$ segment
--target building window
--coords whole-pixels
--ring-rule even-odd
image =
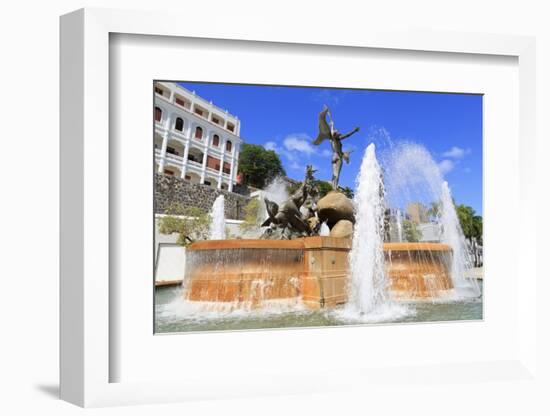
[[[164,95],[164,91],[160,88],[159,87],[155,87],[155,93],[156,93],[162,96]]]
[[[175,129],[179,131],[183,131],[184,123],[183,119],[179,117],[176,120],[175,125]]]
[[[169,147],[169,145],[166,149],[166,153],[169,153],[175,155],[179,155],[179,151],[178,153],[173,147]]]
[[[216,124],[219,124],[220,122],[218,118],[214,117],[212,117],[212,122]]]
[[[219,143],[220,139],[218,135],[214,135],[213,138],[213,146],[219,147]]]
[[[227,141],[226,144],[226,151],[231,152],[232,148],[232,143],[231,141]]]
[[[200,139],[202,139],[203,135],[203,129],[199,126],[197,126],[195,132],[195,138]]]
[[[178,97],[175,98],[175,103],[183,107],[185,107],[186,102],[182,99]]]
[[[227,128],[228,130],[232,132],[234,132],[235,127],[233,126],[235,125],[229,124],[228,123]]]
[[[211,186],[211,182],[209,181],[204,181],[204,184],[210,186]]]
[[[174,176],[174,172],[168,169],[165,169],[164,172],[165,175],[170,176]]]
[[[191,177],[189,175],[185,175],[185,179],[187,180],[191,180]]]
[[[231,165],[229,163],[225,162],[224,161],[223,171],[224,173],[229,175],[231,171]]]
[[[155,121],[160,122],[162,118],[162,111],[159,107],[155,107]]]
[[[195,108],[195,113],[201,116],[203,115],[203,111],[201,109],[197,108]]]

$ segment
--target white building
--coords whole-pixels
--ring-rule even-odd
[[[180,177],[194,183],[206,184],[214,188],[232,191],[237,179],[239,148],[242,142],[240,136],[240,119],[175,83],[167,82],[156,82],[154,86],[155,96],[155,108],[154,112],[155,126],[155,167],[157,172]]]
[[[441,242],[441,230],[440,226],[436,223],[432,222],[427,223],[422,223],[417,225],[417,230],[421,233],[420,242]]]

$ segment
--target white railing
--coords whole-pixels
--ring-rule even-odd
[[[189,165],[193,166],[197,166],[202,168],[202,162],[199,162],[188,159],[187,162]]]
[[[171,94],[170,92],[168,96],[167,96],[159,94],[160,93],[155,92],[155,97],[157,97],[162,99],[168,102],[171,102],[171,96],[173,96],[172,92]]]
[[[183,157],[181,156],[170,153],[166,153],[166,159],[172,161],[177,162],[183,164]]]

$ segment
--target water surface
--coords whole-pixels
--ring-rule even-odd
[[[156,332],[161,333],[232,330],[262,329],[294,327],[340,326],[358,323],[344,319],[337,311],[316,311],[302,310],[289,312],[265,313],[253,313],[211,314],[207,317],[198,315],[188,316],[178,308],[181,298],[181,290],[177,287],[160,287],[156,289],[155,301]],[[459,301],[440,302],[436,303],[426,302],[406,303],[407,313],[401,314],[394,318],[382,319],[371,323],[400,323],[481,320],[483,307],[482,295],[476,298]],[[481,280],[479,284],[482,293],[483,286]]]

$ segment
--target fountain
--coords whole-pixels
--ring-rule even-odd
[[[385,175],[386,196],[390,205],[400,207],[415,201],[435,205],[434,221],[441,233],[436,242],[423,243],[406,242],[402,245],[394,243],[386,244],[386,262],[390,272],[393,276],[390,290],[398,299],[457,299],[479,295],[479,289],[476,282],[465,278],[465,271],[469,266],[465,239],[461,229],[448,183],[443,180],[439,167],[425,147],[415,143],[401,142],[396,145],[392,143],[387,153],[382,156]],[[385,132],[384,139],[389,141],[389,135]],[[406,240],[401,232],[400,240]],[[398,219],[402,211],[398,208]]]
[[[210,231],[209,235],[211,240],[225,240],[225,226],[224,199],[224,195],[219,195],[216,199],[212,207],[211,214],[210,212],[211,220]]]
[[[396,218],[397,236],[398,242],[402,242],[403,240],[403,227],[401,210],[399,209],[397,209]]]
[[[384,262],[382,229],[384,217],[383,188],[381,171],[375,156],[375,144],[370,144],[366,149],[356,183],[356,191],[354,200],[356,211],[356,219],[350,255],[350,279],[347,292],[348,298],[346,310],[355,312],[360,315],[368,314],[387,301],[387,289],[388,285]]]
[[[398,301],[450,299],[455,288],[468,288],[469,284],[464,277],[465,254],[460,228],[448,186],[442,179],[436,164],[426,150],[416,145],[398,146],[385,161],[384,171],[377,161],[374,144],[368,145],[363,158],[353,202],[337,190],[342,161],[349,161],[349,153],[342,152],[341,141],[359,130],[343,135],[326,123],[327,109],[320,115],[320,132],[315,145],[329,138],[334,149],[332,191],[318,200],[313,178],[314,169],[308,165],[302,186],[290,197],[275,201],[265,197],[267,219],[263,222],[264,232],[261,239],[225,239],[222,195],[217,198],[212,209],[211,240],[198,241],[188,246],[183,290],[185,301],[219,311],[260,310],[282,304],[297,309],[340,309],[346,316],[367,317],[393,308]],[[405,241],[400,208],[397,211],[398,242],[384,242],[384,226],[388,202],[400,207],[399,197],[411,197],[410,192],[417,187],[426,192],[431,201],[441,201],[442,209],[440,220],[442,232],[441,242],[427,242]]]
[[[450,189],[447,182],[443,181],[441,188],[441,215],[442,241],[450,246],[453,253],[451,270],[451,274],[454,286],[459,293],[456,295],[469,295],[478,296],[480,291],[476,280],[467,280],[465,276],[467,268],[471,268],[471,263],[469,258],[467,245],[454,205]]]

